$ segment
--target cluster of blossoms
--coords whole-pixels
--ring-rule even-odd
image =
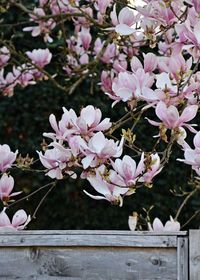
[[[14,192],[12,193],[14,186],[14,178],[10,175],[6,174],[7,170],[11,168],[13,163],[15,162],[18,151],[15,152],[15,153],[11,151],[9,146],[5,144],[4,145],[0,145],[0,170],[2,174],[0,180],[0,198],[4,205],[7,205],[11,198],[20,194],[22,192]],[[27,216],[26,212],[22,209],[17,211],[14,215],[11,222],[5,211],[6,211],[6,206],[1,213],[0,211],[0,230],[1,228],[12,229],[18,229],[16,230],[24,229],[26,226],[30,221],[30,216]]]
[[[78,117],[72,108],[68,111],[65,107],[61,120],[57,123],[56,119],[54,115],[50,115],[50,123],[55,132],[53,133],[44,133],[44,136],[53,140],[44,154],[38,152],[41,162],[47,169],[47,175],[53,178],[62,179],[65,173],[73,178],[77,178],[76,171],[79,167],[81,171],[81,178],[87,179],[95,190],[101,195],[95,196],[85,191],[84,192],[91,197],[98,200],[103,199],[107,200],[114,204],[118,204],[122,206],[124,196],[130,195],[134,193],[136,188],[137,183],[143,183],[150,185],[153,177],[161,171],[160,163],[160,159],[157,153],[148,155],[148,164],[143,152],[138,165],[130,156],[126,155],[120,160],[122,154],[124,141],[123,136],[120,142],[109,139],[103,134],[112,126],[109,117],[101,121],[102,114],[100,110],[89,105],[82,109]]]
[[[29,85],[35,85],[38,80],[49,79],[42,71],[45,66],[50,63],[52,56],[51,52],[47,49],[34,49],[31,53],[30,51],[26,52],[27,62],[19,66],[13,66],[12,72],[8,72],[5,76],[5,72],[4,68],[8,63],[10,58],[8,49],[5,47],[0,48],[0,90],[2,91],[3,95],[12,96],[14,91],[14,88],[18,85],[25,87]]]
[[[13,54],[7,45],[0,47],[0,88],[3,94],[10,96],[17,85],[24,87],[46,79],[54,80],[55,86],[70,93],[87,77],[95,79],[106,96],[113,102],[112,106],[125,105],[130,114],[128,118],[124,118],[122,123],[131,118],[133,131],[137,123],[135,120],[151,110],[156,119],[146,117],[144,121],[148,127],[154,126],[158,127],[157,143],[150,152],[145,152],[141,149],[135,149],[140,158],[136,161],[129,155],[123,155],[123,150],[129,139],[126,132],[118,142],[112,134],[114,124],[107,118],[102,120],[101,110],[89,105],[82,109],[79,116],[71,109],[63,108],[63,115],[58,122],[53,114],[49,118],[53,132],[43,134],[52,141],[44,152],[37,152],[41,162],[46,169],[46,175],[53,179],[62,179],[67,176],[76,179],[79,174],[82,179],[87,179],[98,195],[83,190],[87,195],[94,199],[107,201],[122,206],[124,197],[134,193],[142,186],[151,186],[153,178],[163,169],[164,165],[168,162],[172,147],[176,142],[184,154],[184,159],[178,160],[190,165],[200,180],[200,133],[194,119],[198,116],[200,93],[200,72],[198,68],[200,61],[200,7],[199,0],[178,0],[172,1],[158,0],[131,1],[130,5],[122,7],[117,5],[116,1],[106,0],[71,1],[67,0],[38,0],[38,6],[31,11],[27,10],[31,26],[23,28],[24,33],[29,31],[32,37],[42,37],[43,42],[48,46],[63,36],[64,45],[58,48],[55,57],[62,67],[55,71],[56,75],[48,73],[45,67],[54,63],[54,52],[46,48],[24,52],[22,65],[14,66],[12,71],[7,70]],[[16,193],[10,195],[14,184],[13,178],[4,173],[0,181],[1,200],[6,201]],[[180,224],[172,219],[164,225],[156,218],[148,230],[180,230]],[[188,130],[194,134],[194,150],[190,147],[186,140]],[[162,141],[167,145],[166,150],[159,153],[158,143]],[[60,84],[59,73],[64,79],[64,84]],[[3,174],[10,166],[10,160],[8,166],[1,169]],[[68,33],[68,22],[74,31]],[[0,214],[6,220],[5,211]]]

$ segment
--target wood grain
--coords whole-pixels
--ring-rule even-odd
[[[189,233],[189,257],[190,269],[189,267],[190,274],[189,279],[192,280],[200,280],[200,230],[190,230]]]
[[[164,233],[158,234],[147,232],[113,231],[32,231],[14,232],[0,231],[0,280],[7,280],[17,279],[22,280],[43,280],[48,279],[53,280],[57,279],[78,280],[152,280],[160,279],[165,280],[186,280],[185,276],[188,272],[188,267],[184,265],[188,260],[187,256],[188,252],[186,232],[172,233]]]

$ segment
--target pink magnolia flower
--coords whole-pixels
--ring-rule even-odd
[[[85,51],[87,51],[89,49],[91,41],[92,41],[92,37],[90,33],[90,29],[88,28],[82,27],[81,32],[79,32],[79,36],[82,43],[82,45]]]
[[[64,170],[67,166],[67,164],[71,159],[72,154],[71,153],[70,149],[66,149],[60,145],[56,144],[55,145],[56,146],[52,149],[46,150],[44,154],[44,156],[41,152],[37,152],[39,156],[40,160],[44,167],[46,167],[48,170],[46,174],[47,175],[51,178],[62,179]],[[66,174],[67,172],[69,170],[66,170]],[[53,145],[54,145],[54,144],[50,144]]]
[[[31,53],[30,51],[26,52],[26,53],[28,57],[29,57],[32,62],[33,63],[37,65],[42,68],[46,65],[50,63],[52,56],[51,51],[50,53],[49,49],[34,49]]]
[[[131,216],[129,216],[128,220],[128,224],[129,228],[131,231],[135,231],[137,225],[138,215],[136,212],[133,212]]]
[[[166,128],[171,129],[177,128],[180,127],[186,127],[191,131],[195,133],[196,133],[196,130],[191,126],[195,126],[195,124],[189,124],[185,123],[188,122],[193,119],[196,115],[198,110],[198,105],[190,105],[186,107],[180,115],[179,114],[178,110],[175,106],[171,105],[168,108],[167,105],[163,102],[161,101],[157,104],[156,109],[156,114],[158,117],[162,122],[158,122],[154,121],[148,119],[149,123],[153,125],[158,126],[162,124],[164,124]]]
[[[124,7],[119,13],[117,17],[116,9],[116,5],[115,4],[113,10],[110,15],[112,22],[115,27],[115,31],[121,35],[130,35],[134,33],[135,31],[135,29],[133,28],[137,20],[137,18],[134,14],[133,10],[127,7]]]
[[[175,25],[175,29],[179,37],[179,42],[183,49],[185,49],[194,57],[194,61],[195,63],[200,56],[200,46],[199,48],[200,42],[200,33],[199,35],[200,24],[199,20],[195,21],[197,22],[193,24],[192,21],[193,19],[188,18],[184,23],[178,24]]]
[[[141,157],[140,161],[136,167],[136,163],[130,156],[126,155],[121,159],[116,159],[115,162],[111,162],[114,170],[111,170],[110,173],[109,178],[112,183],[121,186],[131,186],[135,185],[137,180],[144,170],[144,154],[142,154]]]
[[[18,210],[14,215],[11,222],[9,218],[5,212],[6,208],[4,208],[2,212],[0,214],[0,229],[23,230],[31,220],[30,214],[28,217],[26,213],[23,209]]]
[[[23,28],[23,31],[27,32],[31,31],[31,35],[34,37],[36,37],[40,35],[40,34],[44,36],[44,41],[47,42],[52,43],[53,41],[49,34],[50,34],[51,30],[55,28],[56,24],[56,22],[51,18],[47,20],[42,20],[41,17],[43,17],[46,15],[43,9],[41,8],[34,8],[33,13],[34,14],[30,14],[30,20],[35,22],[39,24],[36,26],[32,26]]]
[[[25,87],[29,85],[34,85],[36,84],[34,75],[33,74],[33,69],[30,65],[26,64],[23,64],[17,67],[14,66],[13,69],[13,75],[14,79],[18,85],[19,84],[21,85],[19,86]]]
[[[93,188],[99,193],[102,195],[93,195],[84,190],[84,193],[96,200],[106,200],[112,203],[113,204],[118,205],[121,207],[123,204],[123,200],[122,196],[126,195],[128,193],[129,189],[130,188],[123,188],[110,183],[109,183],[103,179],[102,178],[98,172],[97,171],[96,177],[88,177],[87,179],[90,183]]]
[[[170,220],[166,222],[166,223],[164,226],[160,219],[156,218],[154,220],[152,225],[152,227],[150,223],[148,223],[149,231],[162,232],[166,232],[171,231],[173,232],[180,231],[180,224],[177,220],[176,222],[170,215]]]
[[[15,152],[15,153],[11,151],[9,146],[6,144],[2,145],[0,145],[0,171],[4,173],[9,168],[11,168],[12,164],[16,159],[16,158],[18,151]]]
[[[96,131],[103,131],[109,129],[112,125],[109,118],[105,118],[105,119],[101,121],[102,115],[101,110],[93,107],[94,106],[90,105],[87,106],[81,110],[80,116],[78,118],[74,110],[70,109],[69,111],[65,108],[63,108],[64,113],[62,116],[61,120],[57,123],[55,116],[52,114],[49,119],[52,127],[56,133],[44,133],[44,136],[49,137],[53,139],[63,140],[68,139],[73,135],[91,136]]]
[[[170,77],[172,76],[176,81],[183,80],[183,77],[188,74],[191,68],[192,64],[192,57],[191,57],[187,60],[186,61],[182,55],[183,54],[174,54],[173,56],[160,58],[158,62],[158,66],[161,72],[162,71],[163,71],[167,73],[170,73]],[[166,84],[169,84],[169,76],[164,76],[167,77],[167,83],[163,78],[163,83],[166,82]],[[159,77],[159,76],[160,75],[156,76]]]
[[[3,46],[5,47],[0,48],[0,69],[4,67],[7,63],[10,58],[10,53],[7,47]]]
[[[11,194],[12,191],[14,186],[14,180],[12,176],[8,176],[7,174],[3,174],[1,178],[0,179],[0,199],[4,201],[10,200],[9,199],[9,198],[17,195],[21,193],[21,191],[19,192],[15,192]]]
[[[158,22],[160,25],[169,26],[176,22],[178,20],[177,19],[174,13],[175,13],[178,15],[180,15],[180,5],[175,1],[174,0],[171,4],[173,8],[173,12],[170,7],[167,6],[164,1],[160,0],[152,0],[146,5],[142,7],[137,7],[137,10],[143,15],[145,19]]]
[[[191,149],[188,144],[184,150],[184,159],[178,159],[176,160],[181,161],[185,163],[186,164],[191,165],[193,170],[195,170],[198,175],[200,176],[200,130],[195,136],[193,140],[193,144],[194,142],[195,149]]]
[[[15,87],[18,83],[17,79],[14,76],[12,72],[8,72],[6,76],[4,78],[4,69],[1,69],[0,72],[0,89],[3,94],[3,95],[8,96],[13,96],[14,89]]]
[[[95,167],[101,163],[101,164],[105,162],[112,157],[120,157],[122,153],[123,147],[123,137],[120,143],[117,141],[116,143],[113,139],[109,139],[105,138],[104,134],[100,131],[92,136],[87,144],[86,145],[86,141],[84,145],[82,143],[82,153],[86,156],[82,159],[81,163],[83,164],[83,168],[86,169],[90,166],[91,167]]]
[[[155,79],[148,74],[150,73],[145,73],[143,69],[139,68],[135,73],[131,74],[127,72],[120,72],[118,76],[114,80],[112,85],[112,89],[116,96],[120,98],[123,102],[126,102],[133,99],[140,100],[144,100],[148,102],[152,102],[159,99],[158,98],[154,91],[150,88],[153,84],[154,80]]]
[[[112,0],[97,0],[96,7],[102,15],[106,13],[106,10],[110,4],[111,4]]]
[[[138,60],[137,56],[133,56],[131,60],[131,69],[133,72],[133,73],[137,72],[138,69],[144,69],[144,71],[145,73],[150,72],[150,73],[154,71],[156,69],[158,62],[158,60],[155,54],[151,53],[146,53],[148,54],[143,54],[144,58],[144,68],[143,66],[139,59]]]
[[[141,182],[145,182],[143,183],[149,184],[151,183],[153,178],[158,174],[161,172],[162,168],[160,165],[160,158],[158,154],[156,152],[155,154],[151,154],[149,158],[148,157],[148,161],[145,172],[142,176],[138,181]]]

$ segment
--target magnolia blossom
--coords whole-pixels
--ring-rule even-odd
[[[7,47],[3,46],[5,47],[0,48],[0,69],[4,67],[7,63],[10,58],[10,53]]]
[[[90,33],[90,29],[83,27],[82,28],[80,34],[79,32],[80,39],[82,43],[82,45],[84,49],[85,50],[87,51],[89,49],[91,41],[92,41],[92,37]]]
[[[31,52],[30,51],[26,52],[27,56],[29,57],[32,62],[33,63],[42,68],[46,65],[50,63],[52,56],[51,51],[50,53],[49,49],[35,49]]]
[[[111,4],[112,0],[97,0],[97,2],[96,7],[98,11],[99,9],[99,11],[102,15],[105,14],[107,7]]]
[[[155,79],[148,74],[150,73],[145,73],[143,69],[139,68],[134,74],[131,74],[127,72],[120,72],[117,78],[115,78],[112,85],[112,89],[116,96],[120,98],[123,102],[126,102],[133,99],[140,100],[144,100],[148,102],[152,102],[153,101],[158,100],[158,98],[154,92],[150,87],[153,85],[154,80]]]
[[[134,14],[133,10],[127,7],[124,7],[119,13],[117,17],[116,9],[116,5],[115,4],[113,10],[110,15],[112,22],[115,27],[115,31],[121,35],[130,35],[134,33],[135,31],[133,28],[137,20],[136,16]]]
[[[25,211],[21,209],[16,212],[13,217],[11,222],[9,218],[5,212],[6,210],[6,208],[5,207],[1,213],[0,211],[0,231],[1,229],[14,230],[23,230],[31,220],[30,214],[28,217]]]
[[[108,159],[112,157],[120,157],[122,153],[123,145],[123,137],[120,143],[117,141],[116,143],[114,140],[105,138],[104,134],[101,132],[97,132],[94,136],[90,138],[90,139],[87,145],[85,142],[84,146],[82,143],[82,153],[86,156],[82,159],[81,163],[83,164],[83,168],[86,169],[90,166],[91,167],[95,167],[100,164],[98,163],[103,163]]]
[[[2,145],[0,145],[0,171],[2,172],[6,172],[6,170],[12,166],[12,164],[16,159],[16,158],[18,151],[15,152],[15,153],[11,151],[9,146],[6,144]]]
[[[150,223],[148,223],[149,231],[161,232],[165,231],[164,232],[170,231],[174,232],[176,231],[180,231],[180,224],[177,220],[176,222],[170,215],[170,220],[165,223],[165,224],[164,226],[160,219],[156,218],[154,220],[152,225],[152,227]]]
[[[131,231],[135,231],[137,225],[138,215],[136,212],[132,212],[134,213],[130,216],[129,216],[128,220],[128,224],[129,228]]]
[[[72,156],[70,149],[66,149],[60,145],[57,145],[56,143],[56,147],[53,148],[45,151],[44,155],[40,152],[38,152],[40,160],[44,167],[46,167],[48,170],[46,174],[47,175],[52,178],[62,179],[63,178],[63,174],[62,173],[67,166],[67,162],[69,162],[71,158],[71,154]]]
[[[173,89],[171,82],[172,81],[172,77],[177,81],[183,80],[184,77],[187,76],[191,68],[192,64],[192,57],[189,58],[191,59],[185,60],[183,56],[183,55],[179,53],[180,54],[174,54],[169,57],[163,57],[159,58],[158,63],[158,67],[162,73],[163,72],[170,73],[170,79],[168,73],[167,75],[163,73],[157,75],[157,87],[162,87],[162,89],[166,88],[168,85],[168,88],[172,88]]]
[[[40,35],[40,34],[44,36],[44,41],[47,42],[52,43],[53,41],[53,40],[49,35],[52,29],[54,29],[56,25],[56,22],[51,18],[47,20],[43,20],[39,18],[46,16],[44,15],[46,15],[43,9],[41,8],[37,8],[35,7],[32,14],[30,14],[30,21],[33,21],[37,23],[39,25],[27,27],[23,28],[23,31],[31,31],[31,35],[34,37],[36,37]]]
[[[82,109],[79,118],[76,114],[74,110],[70,109],[69,111],[65,108],[63,108],[64,113],[62,116],[61,120],[57,123],[55,116],[52,114],[49,119],[50,123],[52,127],[56,133],[44,133],[44,136],[49,137],[53,139],[65,140],[70,138],[73,135],[78,135],[80,134],[84,136],[89,136],[93,135],[93,132],[98,131],[103,131],[108,129],[111,127],[111,123],[109,118],[105,118],[105,119],[101,121],[102,115],[101,110],[93,107],[92,105],[89,105]]]
[[[143,174],[141,178],[139,178],[139,182],[145,182],[146,184],[150,184],[155,176],[161,172],[162,168],[160,164],[160,158],[158,154],[156,153],[150,155],[147,160],[145,173]]]
[[[184,150],[184,155],[185,159],[178,159],[178,161],[181,161],[185,163],[186,164],[191,165],[193,170],[195,170],[198,175],[200,176],[200,130],[195,136],[193,140],[194,145],[195,147],[195,149],[191,149],[189,145],[186,146]]]
[[[17,195],[21,193],[21,191],[19,192],[15,192],[11,194],[12,191],[14,186],[14,180],[12,176],[10,175],[9,177],[7,174],[3,174],[1,178],[0,179],[0,199],[4,201],[5,199],[5,201],[9,200],[9,198]]]
[[[193,19],[192,18],[188,18],[184,23],[178,24],[175,25],[175,29],[177,33],[179,38],[179,42],[180,42],[183,48],[183,49],[187,49],[188,52],[192,54],[195,59],[195,62],[200,56],[200,51],[199,47],[200,41],[200,36],[199,32],[200,28],[200,23],[198,19],[194,24],[192,23]]]
[[[93,188],[99,193],[102,195],[93,195],[84,190],[84,193],[91,197],[92,198],[98,200],[106,200],[112,203],[113,204],[119,205],[121,207],[123,204],[123,197],[121,196],[128,195],[129,188],[122,188],[113,184],[107,182],[106,180],[102,179],[101,175],[97,172],[96,177],[88,177],[87,179],[90,183]]]
[[[140,161],[137,167],[136,168],[136,163],[130,156],[126,155],[124,156],[122,160],[120,159],[116,159],[115,162],[112,162],[112,166],[114,170],[111,170],[110,173],[109,178],[112,183],[121,186],[132,186],[136,184],[136,182],[144,171],[144,154],[142,154]]]
[[[148,54],[143,54],[144,58],[144,68],[137,56],[133,56],[130,63],[131,63],[131,69],[134,73],[139,69],[144,69],[145,74],[146,73],[149,72],[153,72],[156,68],[159,60],[158,59],[155,54],[151,53],[146,53]]]
[[[169,129],[174,129],[180,127],[185,127],[189,129],[191,131],[195,133],[197,131],[191,126],[196,126],[196,124],[189,124],[185,123],[188,122],[193,119],[196,115],[198,110],[198,105],[190,105],[186,107],[180,115],[179,114],[178,110],[175,106],[171,105],[168,108],[167,106],[164,102],[160,101],[157,105],[155,110],[156,114],[162,122],[158,122],[151,120],[148,119],[149,123],[156,126],[161,126],[159,125],[164,124],[165,127]]]

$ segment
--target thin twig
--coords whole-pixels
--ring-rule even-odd
[[[185,199],[183,201],[178,210],[174,219],[175,220],[177,220],[183,208],[191,197],[196,193],[198,189],[196,188],[191,192],[190,191],[189,195],[187,195]]]

